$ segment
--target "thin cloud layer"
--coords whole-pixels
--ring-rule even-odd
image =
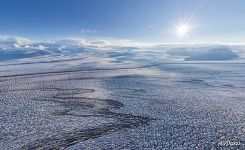
[[[29,52],[35,52],[40,51],[39,54],[47,54],[68,53],[72,54],[79,53],[83,53],[82,49],[86,49],[88,51],[95,51],[93,55],[97,54],[107,53],[113,51],[117,56],[127,58],[127,56],[119,56],[121,55],[125,55],[124,51],[128,53],[134,53],[134,56],[140,55],[144,55],[146,57],[149,55],[153,56],[157,58],[162,57],[175,60],[178,58],[178,60],[187,61],[206,61],[210,60],[214,61],[219,60],[236,60],[245,58],[245,54],[244,50],[245,46],[241,45],[210,44],[205,43],[199,44],[176,44],[146,43],[133,41],[129,40],[107,39],[96,39],[92,40],[83,38],[72,38],[60,40],[52,43],[42,42],[34,42],[28,39],[14,36],[0,36],[0,51],[7,53],[11,51],[24,51],[24,53]]]
[[[147,44],[145,43],[128,40],[109,39],[95,40],[90,40],[82,38],[69,38],[71,39],[66,39],[58,41],[57,43],[61,45],[65,45],[67,46],[71,45],[81,47],[95,48],[104,49],[118,49],[127,47],[144,48],[148,47],[152,44]]]

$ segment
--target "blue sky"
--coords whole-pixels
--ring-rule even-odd
[[[244,43],[245,37],[245,0],[0,0],[0,35],[14,35],[39,40],[50,40],[74,37],[91,38],[104,38],[125,39],[149,42],[155,42],[172,43],[187,42],[191,43],[196,42],[231,42]],[[181,38],[177,37],[174,32],[175,26],[187,20],[193,28],[188,32],[188,36]]]

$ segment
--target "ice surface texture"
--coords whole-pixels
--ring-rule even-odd
[[[73,54],[56,53],[15,60],[1,61],[0,66],[0,124],[1,128],[0,135],[0,149],[6,150],[11,149],[209,149],[213,148],[222,149],[244,149],[245,129],[244,117],[245,113],[245,62],[199,62],[167,61],[165,54],[160,51],[142,50],[135,49],[131,50],[126,49],[122,50],[108,51],[91,50],[81,49],[81,52]]]

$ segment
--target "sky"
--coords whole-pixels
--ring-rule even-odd
[[[79,38],[98,39],[123,39],[147,42],[176,43],[216,42],[233,43],[245,43],[245,0],[0,0],[0,35],[18,36],[36,40],[51,40],[69,38],[75,37]],[[189,29],[187,34],[183,37],[177,36],[175,32],[176,28],[182,24],[188,24]]]

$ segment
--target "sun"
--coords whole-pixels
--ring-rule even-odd
[[[180,37],[183,37],[187,35],[190,29],[190,26],[186,24],[179,24],[181,25],[177,25],[175,31],[176,35]]]

